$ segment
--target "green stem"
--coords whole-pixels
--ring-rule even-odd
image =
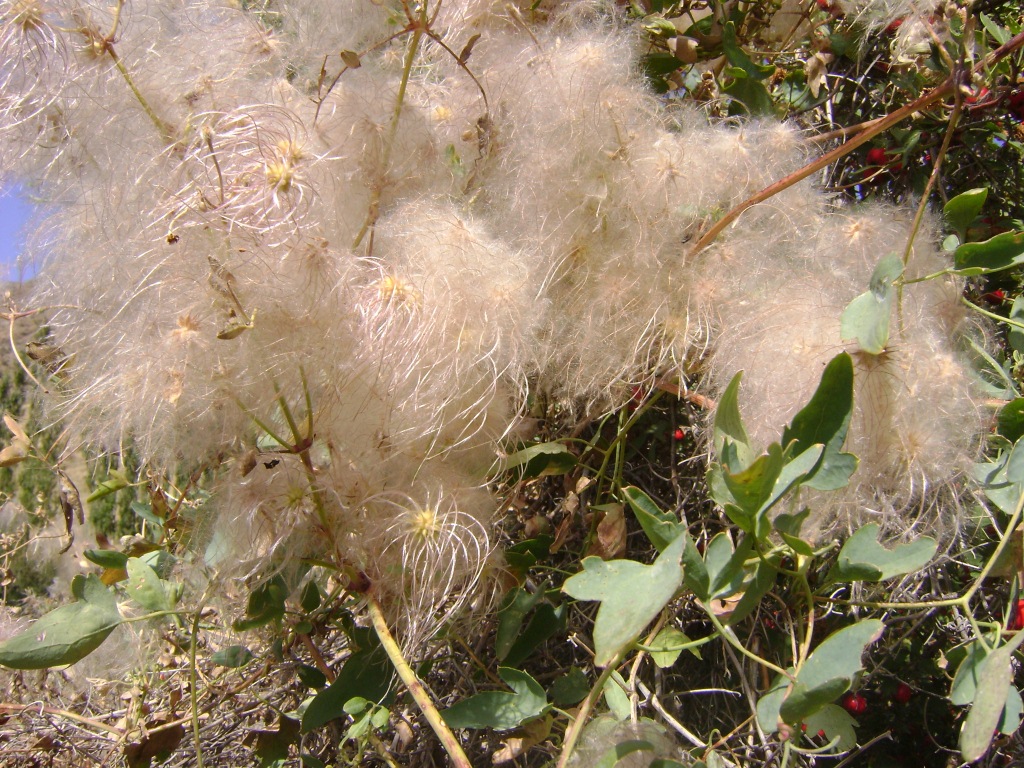
[[[992,570],[1009,544],[1012,533],[1018,526],[1024,513],[1024,492],[1019,498],[1001,539],[979,574],[974,579],[970,587],[960,597],[926,602],[877,602],[867,601],[863,602],[818,598],[819,602],[828,602],[840,605],[854,605],[879,609],[935,609],[945,607],[957,607],[961,608],[971,624],[977,640],[984,646],[989,647],[980,628],[970,609],[970,602]]]
[[[623,655],[621,650],[602,671],[588,695],[581,704],[576,716],[566,731],[556,768],[565,768],[570,758],[584,726],[595,704],[603,693],[605,685],[615,670]]]
[[[988,311],[968,301],[965,297],[961,297],[961,302],[975,311],[989,318],[999,322],[1005,323],[1013,327],[1020,329],[1024,329],[1024,324],[1011,318],[1001,316],[997,314]]]
[[[111,59],[145,113],[167,143],[172,144],[176,140],[174,128],[159,116],[145,98],[137,86],[123,62],[115,51],[112,45],[108,43],[106,50]]]
[[[772,670],[790,680],[796,680],[793,674],[775,664],[759,656],[746,648],[736,639],[731,630],[724,626],[715,614],[705,606],[705,612],[718,632],[728,644],[743,655],[760,665]]]
[[[603,450],[604,458],[595,476],[603,477],[613,453],[617,451],[620,443],[624,440],[635,423],[640,419],[647,409],[660,399],[665,392],[659,389],[650,396],[618,429],[616,435],[608,445]],[[600,429],[595,437],[595,442],[590,449],[581,455],[580,462],[590,450],[602,450],[596,448],[596,441],[600,433]]]
[[[374,597],[370,596],[367,601],[368,608],[374,628],[384,649],[406,687],[426,720],[441,742],[455,768],[472,768],[471,764],[453,733],[444,722],[422,684],[402,654],[397,643],[388,628],[380,606]]]
[[[814,596],[806,575],[811,559],[804,556],[798,556],[799,562],[797,580],[806,599],[807,607],[807,618],[804,630],[804,637],[799,647],[799,653],[795,665],[797,675],[809,655],[812,641],[815,621],[815,611]]]
[[[106,36],[98,39],[94,38],[94,44],[109,56],[144,111],[154,125],[168,143],[172,143],[176,140],[175,131],[169,123],[160,118],[138,88],[123,62],[116,52],[113,45],[117,32],[125,0],[118,0],[114,13],[110,30]]]
[[[637,649],[648,653],[667,652],[672,652],[688,650],[705,645],[715,639],[715,635],[712,634],[677,646],[658,647],[654,647],[638,643],[633,646]]]
[[[329,531],[329,522],[322,495],[315,478],[315,470],[309,452],[308,438],[303,435],[275,381],[274,388],[277,395],[277,401],[291,432],[294,443],[290,447],[293,452],[297,452],[302,463],[316,511],[319,519],[325,531]],[[312,423],[311,399],[303,376],[303,383],[310,424]],[[303,446],[301,450],[295,451],[299,446]]]
[[[357,249],[366,235],[375,224],[378,215],[384,175],[387,171],[391,156],[414,60],[421,40],[428,27],[426,15],[427,4],[424,0],[422,4],[420,21],[415,27],[407,49],[394,109],[392,114],[384,144],[381,162],[382,177],[373,188],[367,216],[353,243],[353,250]]]

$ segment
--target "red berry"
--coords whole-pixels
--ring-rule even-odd
[[[881,148],[876,147],[869,150],[867,154],[867,162],[872,165],[884,165],[887,161],[887,154],[885,150]]]
[[[868,166],[880,166],[895,171],[901,171],[903,166],[900,152],[891,151],[878,147],[874,147],[868,151],[866,158]]]
[[[1007,101],[1010,111],[1019,119],[1024,120],[1024,89],[1019,89],[1009,95]]]
[[[1005,292],[1001,289],[997,289],[997,290],[984,294],[981,298],[989,303],[996,304],[1002,303],[1005,299]]]
[[[913,695],[913,690],[907,683],[900,682],[894,694],[894,700],[901,705],[907,704]]]
[[[886,27],[885,32],[891,34],[895,33],[901,26],[904,20],[902,17],[894,20]]]
[[[1024,599],[1018,599],[1015,606],[1011,610],[1010,617],[1007,626],[1008,630],[1016,631],[1024,629]]]
[[[841,701],[841,705],[850,715],[858,715],[866,712],[868,706],[867,701],[862,695],[850,692],[846,694]]]
[[[685,436],[685,431],[681,428],[676,428],[672,435],[674,440],[679,441],[683,440]]]
[[[983,101],[988,97],[990,92],[988,88],[982,86],[973,93],[965,98],[965,102],[968,104],[976,104]]]

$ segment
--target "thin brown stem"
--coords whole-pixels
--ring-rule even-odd
[[[882,118],[853,138],[800,169],[788,175],[735,206],[703,234],[687,254],[687,258],[692,258],[706,248],[747,209],[766,200],[834,163],[868,141],[923,109],[945,98],[960,86],[960,73],[954,72],[940,85],[899,109]],[[1024,44],[1024,32],[1020,32],[1006,43],[990,53],[987,57],[972,68],[972,74],[994,64]]]
[[[336,676],[327,664],[322,654],[319,649],[308,634],[299,632],[298,636],[301,641],[306,647],[313,659],[315,665],[320,672],[324,674],[329,683],[335,682]]]
[[[96,720],[88,718],[70,711],[39,704],[24,705],[0,703],[0,713],[21,714],[30,711],[60,717],[80,723],[89,727],[104,731],[119,738],[124,738],[125,733],[119,729]]]
[[[903,256],[904,269],[909,262],[913,249],[913,244],[927,208],[929,198],[939,176],[943,160],[949,149],[962,111],[962,98],[960,92],[955,92],[955,103],[939,150],[934,162],[933,168],[919,202],[911,228]]]

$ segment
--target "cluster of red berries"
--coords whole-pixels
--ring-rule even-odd
[[[854,716],[862,715],[867,711],[869,707],[867,699],[861,693],[849,692],[840,700],[840,705],[850,714]],[[897,704],[902,705],[908,704],[914,695],[913,689],[906,683],[900,682],[897,686],[892,696],[892,701]]]

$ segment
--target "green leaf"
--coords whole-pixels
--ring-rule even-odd
[[[320,589],[315,581],[311,580],[306,583],[300,597],[300,605],[302,609],[306,614],[310,614],[320,606],[322,601]]]
[[[649,566],[629,560],[604,561],[596,557],[587,557],[582,561],[583,571],[569,578],[561,589],[578,600],[595,600],[601,602],[594,625],[595,665],[602,667],[610,663],[619,651],[628,646],[669,602],[682,582],[681,560],[685,542],[684,537],[679,537]]]
[[[782,448],[777,444],[773,444],[768,447],[768,452],[759,457],[743,471],[732,475],[727,469],[722,475],[733,501],[725,507],[731,518],[745,531],[752,534],[756,534],[756,522],[759,512],[772,496],[777,480],[783,469],[784,461]],[[736,506],[741,514],[733,514],[732,506]]]
[[[744,71],[740,69],[733,69],[728,72],[736,78],[729,84],[721,88],[721,92],[727,95],[733,101],[729,111],[731,115],[774,116],[776,112],[774,103],[767,89],[763,83],[746,76]]]
[[[642,490],[633,486],[628,486],[622,489],[622,494],[637,518],[643,530],[654,547],[661,553],[672,542],[681,535],[686,533],[686,528],[673,513],[662,511],[654,501]]]
[[[86,559],[102,568],[118,570],[125,569],[128,561],[128,556],[120,552],[113,550],[102,549],[100,550],[86,550],[82,553]]]
[[[959,246],[954,253],[954,262],[957,274],[964,276],[974,276],[996,272],[1020,266],[1024,261],[1024,231],[1002,233],[980,243],[966,243]]]
[[[723,466],[733,472],[743,471],[752,461],[754,457],[740,413],[738,398],[742,371],[734,376],[719,400],[715,413],[713,435],[715,452]],[[732,460],[726,458],[726,445],[732,445]]]
[[[299,664],[295,669],[301,683],[308,688],[317,690],[327,687],[327,678],[325,674],[314,666]]]
[[[211,655],[211,661],[217,665],[229,668],[239,668],[244,666],[254,658],[252,654],[247,647],[240,645],[233,645],[216,652]]]
[[[1024,354],[1024,330],[1018,325],[1010,325],[1007,331],[1007,339],[1011,348],[1015,351]],[[1024,324],[1024,295],[1020,295],[1015,297],[1011,305],[1008,315],[1010,320],[1016,323]]]
[[[1024,639],[1024,630],[1017,633],[1009,643],[994,650],[986,656],[979,667],[977,687],[973,705],[961,730],[960,747],[964,761],[971,762],[980,759],[988,749],[993,737],[1001,722],[1012,680],[1012,655]]]
[[[134,501],[129,505],[133,512],[140,518],[162,530],[166,521],[154,513],[151,504],[147,502]]]
[[[690,638],[680,630],[674,627],[664,627],[648,646],[650,655],[655,664],[660,668],[668,668],[674,665],[682,651],[681,646],[690,643]],[[695,647],[687,650],[699,659],[701,658],[699,649]]]
[[[617,720],[629,720],[633,713],[633,708],[627,688],[626,682],[621,675],[616,672],[612,672],[610,677],[604,681],[604,701],[608,707],[608,711]]]
[[[780,722],[780,709],[786,695],[790,681],[784,675],[777,675],[768,689],[757,702],[756,709],[756,716],[761,729],[768,733],[773,733],[778,729]]]
[[[829,581],[879,581],[920,570],[931,560],[937,550],[937,541],[928,537],[922,537],[889,550],[878,542],[879,525],[872,523],[860,528],[848,539],[840,551],[837,561],[828,577]]]
[[[544,589],[538,589],[532,593],[520,587],[514,587],[506,596],[498,613],[498,625],[495,642],[495,652],[499,661],[503,661],[513,646],[520,632],[526,616],[544,597]]]
[[[130,484],[126,474],[123,470],[112,470],[107,478],[97,485],[95,489],[86,499],[86,503],[90,503],[113,493],[126,487]]]
[[[333,719],[345,715],[344,706],[349,700],[358,697],[377,703],[386,703],[390,693],[395,670],[373,631],[352,631],[360,648],[345,661],[334,682],[315,696],[302,715],[302,733],[309,733]]]
[[[549,690],[553,705],[562,708],[573,706],[583,700],[588,694],[590,690],[590,684],[585,673],[577,667],[572,667],[568,673],[556,679],[552,684]]]
[[[1024,434],[1024,398],[1016,398],[1005,405],[1000,409],[997,419],[997,432],[1012,443],[1016,443]]]
[[[947,202],[943,208],[943,214],[951,229],[962,235],[967,229],[980,212],[987,198],[989,189],[985,188],[975,188],[959,194]]]
[[[174,586],[160,579],[154,569],[137,558],[129,558],[126,567],[128,577],[125,587],[126,594],[150,612],[166,611],[173,609],[175,602],[175,591]]]
[[[844,340],[856,340],[861,350],[873,355],[882,354],[888,342],[891,311],[895,296],[893,282],[903,273],[903,262],[897,254],[889,254],[881,259],[873,272],[869,290],[856,298],[846,307],[841,316],[841,335]]]
[[[722,532],[712,538],[705,550],[704,562],[709,578],[709,598],[725,598],[737,593],[742,587],[745,576],[744,565],[751,548],[750,539],[745,537],[738,549],[734,549],[732,539],[728,533]]]
[[[783,539],[796,553],[807,556],[813,556],[814,549],[811,544],[799,538],[799,534],[803,524],[806,520],[810,513],[810,509],[804,509],[800,513],[794,514],[783,513],[776,516],[773,522],[775,528]]]
[[[778,571],[774,564],[768,561],[759,559],[754,566],[752,576],[744,582],[742,589],[743,593],[741,598],[735,605],[726,623],[731,625],[740,622],[749,615],[755,609],[762,599],[775,585]]]
[[[663,551],[680,536],[684,536],[684,547],[682,559],[686,584],[700,599],[708,599],[710,583],[704,562],[685,526],[671,513],[662,510],[640,489],[630,485],[622,489],[622,493],[649,539],[659,553]]]
[[[541,716],[550,709],[543,688],[526,672],[506,667],[498,667],[498,675],[515,693],[495,691],[477,694],[457,703],[440,714],[451,728],[493,728],[497,730],[509,730]]]
[[[995,22],[991,17],[981,12],[979,16],[985,29],[999,45],[1004,45],[1011,39],[1012,35],[1006,29]]]
[[[1024,716],[1024,700],[1018,690],[1012,685],[1008,687],[1006,703],[1003,709],[998,729],[1000,733],[1007,735],[1012,735],[1016,733],[1020,726],[1022,716]]]
[[[527,658],[543,643],[551,637],[565,631],[568,614],[567,605],[554,606],[546,601],[537,608],[524,630],[518,637],[502,661],[510,665],[518,665]]]
[[[1006,480],[1013,484],[1024,483],[1024,439],[1019,439],[1014,445],[1006,464],[1005,471]]]
[[[113,593],[93,573],[86,577],[76,576],[72,582],[72,592],[77,602],[62,606],[46,614],[22,632],[0,643],[0,665],[15,669],[39,669],[75,663],[96,649],[122,621]]]
[[[859,622],[833,633],[810,655],[796,676],[796,680],[779,709],[780,716],[788,723],[796,725],[819,710],[824,705],[849,689],[856,674],[862,667],[861,658],[866,646],[880,638],[885,625],[879,620],[872,619]]]
[[[825,738],[829,741],[838,738],[835,751],[846,751],[856,746],[856,731],[857,721],[841,707],[833,704],[825,704],[821,709],[806,719],[806,732],[809,736],[816,735],[821,731],[825,731]]]
[[[975,641],[970,644],[968,651],[958,668],[951,685],[949,699],[954,705],[963,706],[971,704],[974,700],[977,691],[978,679],[981,664],[987,655],[987,650],[982,643]]]
[[[277,575],[269,580],[259,585],[250,593],[247,605],[246,618],[234,622],[232,626],[238,632],[260,627],[284,617],[285,611],[285,602],[288,595],[288,589],[284,579],[281,575]]]
[[[807,405],[798,413],[784,430],[781,445],[787,449],[795,442],[793,454],[798,456],[818,444],[825,446],[821,462],[802,483],[819,490],[835,490],[845,486],[857,465],[857,457],[840,451],[846,438],[853,409],[853,397],[854,375],[852,357],[844,352],[832,359],[826,367],[819,384]]]
[[[528,446],[506,457],[500,464],[501,471],[507,471],[516,470],[517,474],[523,478],[533,478],[565,474],[573,469],[576,465],[577,459],[564,444],[554,442],[550,442]]]
[[[1022,492],[1022,485],[1008,481],[1006,475],[1006,466],[1011,452],[1005,451],[994,461],[975,464],[972,470],[972,475],[979,484],[987,498],[1005,514],[1012,515]]]
[[[751,58],[739,45],[737,41],[736,25],[731,21],[724,24],[722,37],[723,51],[731,65],[742,70],[746,76],[755,80],[763,80],[774,74],[776,69],[773,65],[757,65]]]
[[[539,561],[548,556],[554,538],[547,534],[542,534],[534,538],[519,542],[505,549],[505,559],[510,568],[523,577],[529,569]]]
[[[243,744],[252,748],[259,761],[260,768],[276,768],[283,766],[289,755],[290,746],[297,743],[299,739],[300,730],[298,721],[281,714],[278,730],[252,730],[243,740]]]
[[[651,752],[655,751],[655,746],[646,740],[636,739],[630,739],[618,743],[604,752],[602,756],[598,762],[592,768],[614,768],[625,758],[630,755],[640,752]],[[631,762],[630,765],[636,764]]]
[[[777,479],[771,495],[758,512],[758,535],[760,539],[766,536],[770,527],[765,515],[794,488],[804,482],[806,478],[813,474],[820,465],[826,446],[819,444],[810,447],[802,453],[788,460]],[[791,455],[791,451],[784,452],[784,457]]]
[[[989,651],[979,642],[975,641],[970,646],[958,668],[950,689],[949,698],[952,703],[959,706],[969,705],[974,702],[981,684],[980,675]],[[1006,699],[998,729],[1000,732],[1010,734],[1016,731],[1020,723],[1020,718],[1024,711],[1024,704],[1018,691],[1011,686],[1007,690]]]
[[[613,672],[606,681],[603,690],[603,696],[611,714],[620,721],[628,720],[632,715],[632,706],[630,698],[627,692],[628,687],[625,681],[618,672]]]

